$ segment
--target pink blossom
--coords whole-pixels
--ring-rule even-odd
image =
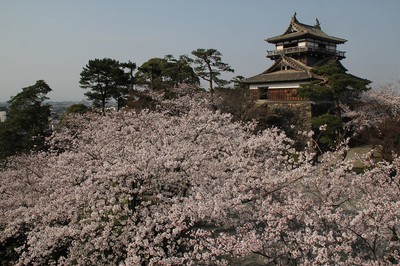
[[[177,91],[182,97],[165,101],[160,97],[158,109],[154,111],[145,110],[139,113],[127,111],[102,116],[94,114],[70,117],[63,128],[49,139],[51,151],[12,158],[8,167],[1,171],[2,181],[0,185],[0,246],[14,256],[16,265],[209,265],[228,265],[231,258],[244,258],[250,254],[256,254],[265,264],[334,265],[383,265],[399,263],[400,174],[400,160],[397,156],[391,163],[385,162],[373,163],[361,174],[353,173],[351,162],[342,160],[346,147],[342,147],[336,152],[326,153],[317,164],[312,160],[314,154],[310,152],[297,152],[292,147],[292,141],[276,128],[254,133],[254,124],[232,122],[230,116],[213,110],[205,97],[191,90]]]

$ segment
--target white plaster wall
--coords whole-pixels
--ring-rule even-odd
[[[306,47],[306,42],[299,42],[298,45],[300,47]]]
[[[4,111],[0,111],[0,122],[4,122],[6,119],[6,112]]]
[[[257,90],[259,87],[268,87],[268,89],[284,89],[295,88],[299,88],[301,83],[302,84],[306,83],[308,82],[282,82],[278,83],[269,83],[251,84],[249,87],[249,89]]]
[[[328,45],[327,48],[328,50],[335,51],[336,50],[336,46],[332,45]]]

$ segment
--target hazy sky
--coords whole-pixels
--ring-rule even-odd
[[[373,81],[372,87],[400,80],[400,0],[273,0],[103,0],[0,0],[0,101],[5,101],[20,92],[23,87],[33,85],[38,79],[44,79],[53,90],[49,95],[52,100],[83,100],[85,90],[79,87],[80,72],[89,59],[109,57],[115,60],[136,62],[138,66],[153,57],[164,57],[167,53],[176,56],[189,53],[198,48],[215,48],[223,54],[223,60],[235,69],[235,74],[247,77],[259,74],[274,63],[265,57],[267,50],[274,50],[274,46],[265,42],[265,38],[282,34],[288,26],[291,18],[296,11],[299,22],[315,25],[315,18],[319,19],[323,31],[331,35],[349,40],[337,48],[342,51],[346,51],[347,58],[342,61],[350,73]]]

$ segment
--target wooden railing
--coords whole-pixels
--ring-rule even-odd
[[[339,51],[331,49],[327,49],[310,47],[291,47],[289,48],[285,48],[281,50],[267,51],[268,55],[268,57],[276,56],[284,54],[300,53],[305,52],[315,52],[329,54],[335,55],[341,58],[345,58],[345,52],[343,51]]]
[[[300,101],[305,100],[297,95],[297,90],[295,89],[270,89],[272,90],[267,90],[266,100],[277,101]]]
[[[297,93],[297,89],[293,88],[289,89],[280,89],[254,90],[250,90],[251,94],[251,98],[255,100],[258,99],[262,100],[275,101],[310,101],[308,100],[315,101],[326,101],[331,102],[332,98],[328,96],[325,96],[321,95],[321,96],[310,99],[299,97]]]

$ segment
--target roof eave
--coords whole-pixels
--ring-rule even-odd
[[[342,44],[348,41],[345,39],[340,38],[336,37],[330,37],[332,36],[326,37],[314,35],[310,33],[305,33],[303,34],[302,34],[294,36],[289,36],[281,35],[265,39],[266,42],[274,44],[284,41],[286,41],[298,39],[302,37],[311,37],[315,39],[323,40],[335,43],[336,44]]]
[[[244,80],[240,82],[248,85],[253,84],[257,84],[274,83],[284,83],[290,81],[300,82],[303,81],[309,81],[316,78],[311,77],[307,78],[301,78],[297,79],[283,80],[265,81],[248,81]]]
[[[307,74],[307,76],[297,77],[296,79],[293,75],[289,78],[275,78],[277,77],[272,78],[268,78],[268,73],[266,74],[260,74],[253,77],[251,77],[242,81],[242,83],[247,84],[256,84],[275,83],[280,83],[294,81],[294,82],[309,81],[315,78],[313,75]]]

